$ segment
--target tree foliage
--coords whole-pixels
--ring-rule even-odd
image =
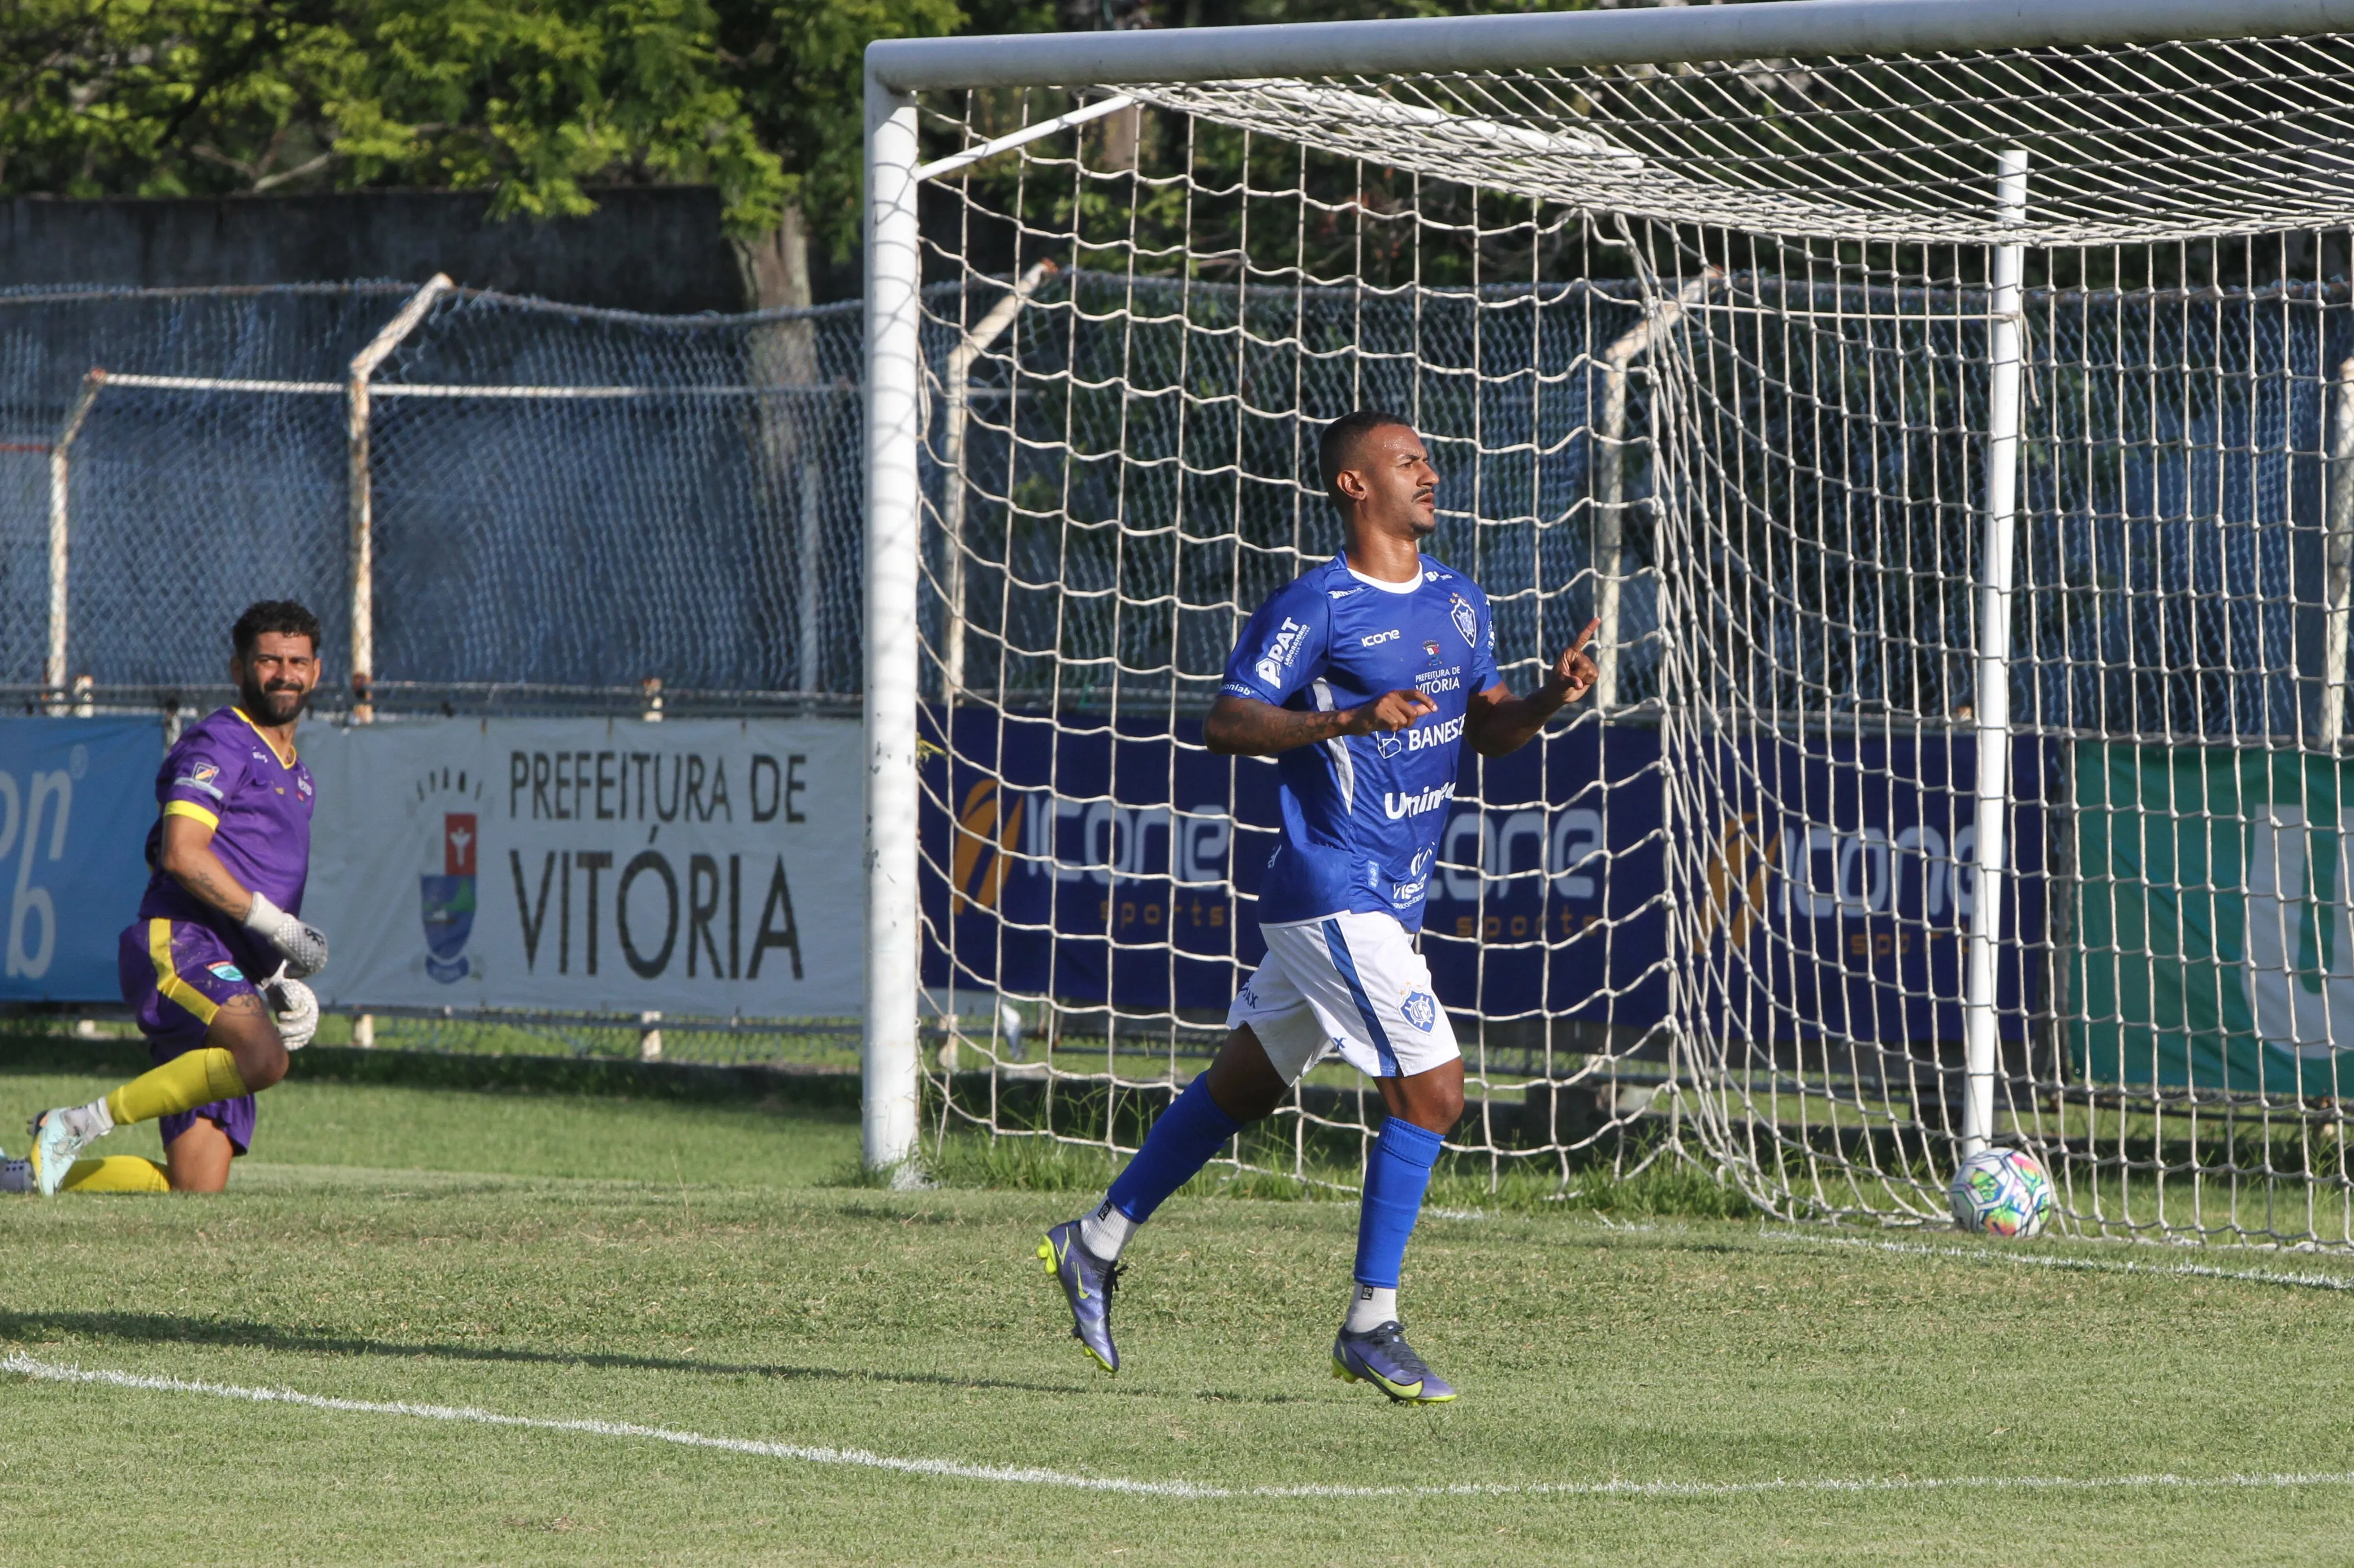
[[[855,174],[858,53],[873,35],[953,26],[960,16],[948,0],[16,0],[0,10],[0,191],[15,194],[175,196],[382,185],[492,190],[497,216],[553,217],[588,211],[593,183],[712,181],[724,191],[729,230],[742,236],[772,228],[809,179],[841,206],[844,163]]]

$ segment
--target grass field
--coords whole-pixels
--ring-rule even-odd
[[[223,1199],[93,1198],[0,1202],[0,1353],[9,1441],[0,1446],[0,1534],[8,1562],[360,1563],[411,1562],[1863,1563],[2343,1563],[2354,1554],[2354,1441],[2343,1412],[2354,1265],[2338,1259],[2094,1245],[1999,1252],[1941,1237],[1788,1231],[1766,1222],[1454,1210],[1427,1216],[1408,1259],[1407,1303],[1417,1342],[1466,1394],[1458,1406],[1409,1411],[1329,1379],[1324,1357],[1354,1234],[1350,1203],[1181,1197],[1140,1240],[1119,1317],[1129,1369],[1113,1380],[1085,1361],[1031,1253],[1039,1229],[1078,1206],[1066,1192],[968,1189],[893,1193],[852,1180],[856,1128],[843,1117],[636,1099],[290,1081],[264,1099],[260,1149]],[[0,1070],[0,1128],[103,1081]],[[539,1423],[613,1423],[737,1442],[718,1448],[606,1428],[482,1424],[417,1406],[462,1407]],[[207,1384],[211,1392],[58,1380],[66,1368]],[[413,1408],[334,1408],[228,1397],[224,1386]],[[948,1474],[880,1468],[846,1451],[946,1464]],[[1083,1489],[1078,1478],[1128,1480],[1157,1490]],[[131,1130],[110,1151],[148,1152],[153,1134]]]

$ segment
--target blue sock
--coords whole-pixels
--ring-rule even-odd
[[[1398,1288],[1403,1254],[1415,1225],[1443,1137],[1394,1116],[1385,1120],[1368,1160],[1353,1277],[1357,1283],[1391,1290]]]
[[[1142,1147],[1111,1185],[1107,1195],[1108,1203],[1133,1223],[1143,1223],[1166,1198],[1206,1164],[1243,1126],[1219,1108],[1206,1089],[1206,1075],[1197,1075],[1152,1125]]]

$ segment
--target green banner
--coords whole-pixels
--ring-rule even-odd
[[[2087,1080],[2327,1097],[2354,1092],[2354,769],[2334,759],[2295,753],[2084,743],[2074,749],[2077,871],[2071,1044],[2077,1071]]]

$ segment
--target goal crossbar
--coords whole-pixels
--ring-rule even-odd
[[[1825,56],[1897,56],[2064,46],[2115,46],[2239,37],[2303,37],[2354,27],[2354,0],[1783,0],[1715,6],[1063,34],[881,40],[868,46],[868,79],[888,91],[1120,84],[1638,65]]]

